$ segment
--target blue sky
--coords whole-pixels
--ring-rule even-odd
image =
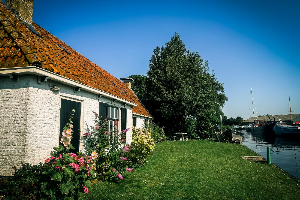
[[[272,114],[288,114],[289,108],[288,100],[290,95],[293,113],[300,113],[300,0],[221,0],[193,1],[189,0],[181,1],[153,1],[108,1],[92,0],[88,1],[70,0],[46,0],[40,1],[34,0],[33,20],[38,24],[98,65],[116,77],[121,78],[136,74],[146,75],[149,68],[149,61],[155,47],[165,45],[177,31],[187,48],[194,52],[198,52],[204,61],[208,59],[210,70],[214,70],[218,82],[224,83],[225,93],[228,98],[223,110],[226,116],[233,117],[241,116],[245,119],[251,116],[251,100],[250,87],[253,91],[257,115]]]

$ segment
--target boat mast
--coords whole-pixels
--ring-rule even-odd
[[[291,108],[290,99],[290,95],[289,97],[289,102],[290,112],[291,120],[291,124],[293,124],[292,119]]]
[[[252,88],[252,86],[250,92],[251,96],[252,100],[251,98],[252,102],[252,117],[255,117],[255,108],[256,110],[255,105],[254,96]]]

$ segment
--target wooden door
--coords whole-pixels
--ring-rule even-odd
[[[68,123],[70,118],[70,114],[73,109],[75,110],[74,118],[72,119],[73,123],[73,133],[71,143],[75,149],[70,151],[75,153],[79,152],[80,131],[80,127],[81,109],[81,102],[74,101],[65,99],[61,99],[61,103],[60,120],[60,137],[61,139],[63,129],[67,123]]]

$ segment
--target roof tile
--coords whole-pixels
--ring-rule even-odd
[[[36,30],[42,37],[39,36],[27,28],[25,24],[8,11],[0,0],[0,38],[2,38],[0,42],[0,68],[26,67],[34,62],[40,62],[44,69],[61,75],[65,77],[89,86],[103,91],[115,96],[136,104],[138,105],[133,108],[133,112],[147,116],[151,116],[141,104],[135,94],[120,80],[116,78],[86,58],[53,35],[33,22],[32,24]]]

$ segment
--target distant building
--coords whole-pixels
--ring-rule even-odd
[[[245,124],[253,123],[255,119],[261,122],[273,121],[277,122],[282,121],[282,122],[291,123],[291,118],[294,124],[298,118],[298,120],[299,122],[300,114],[288,114],[286,115],[271,115],[267,116],[267,115],[255,117],[252,117],[248,119],[243,121],[244,125]]]

